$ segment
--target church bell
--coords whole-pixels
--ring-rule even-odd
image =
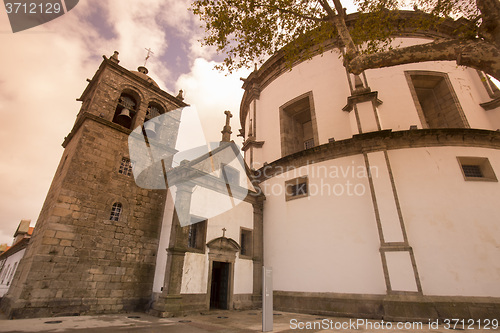
[[[144,125],[144,130],[148,138],[154,138],[156,135],[156,131],[155,124],[151,121],[147,121]]]
[[[126,108],[124,108],[118,116],[117,119],[118,123],[123,126],[127,127],[129,126],[132,119],[130,115],[130,110]]]

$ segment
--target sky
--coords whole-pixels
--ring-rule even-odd
[[[42,25],[13,34],[5,9],[0,7],[0,183],[0,243],[11,244],[15,230],[22,219],[30,219],[34,227],[63,151],[62,143],[65,136],[69,134],[81,105],[77,100],[87,85],[86,78],[91,79],[102,61],[102,55],[110,57],[116,49],[119,53],[120,65],[132,71],[144,64],[148,47],[155,53],[146,61],[150,77],[154,79],[162,89],[175,96],[181,88],[184,92],[185,102],[197,108],[207,141],[219,141],[225,120],[224,110],[230,110],[233,115],[231,122],[234,140],[239,128],[239,106],[243,93],[241,77],[247,77],[250,71],[244,70],[228,75],[213,68],[223,57],[212,48],[200,46],[204,31],[201,27],[202,23],[188,9],[192,0],[81,0],[76,7],[61,17]]]

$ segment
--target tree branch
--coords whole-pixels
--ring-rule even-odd
[[[481,25],[481,34],[487,39],[496,44],[497,47],[500,47],[500,1],[496,0],[476,0],[476,5],[481,13],[481,17],[483,21]]]
[[[336,6],[337,14],[335,13],[326,0],[319,0],[320,4],[326,12],[329,19],[334,24],[337,29],[340,38],[346,47],[346,55],[347,59],[353,58],[358,52],[352,39],[349,31],[346,25],[344,18],[344,11],[340,0],[333,0]]]
[[[366,70],[427,61],[451,61],[455,60],[457,64],[474,68],[485,72],[500,80],[500,50],[490,43],[479,40],[442,40],[429,43],[400,48],[388,51],[371,54],[359,54],[346,64],[347,70],[353,74],[359,74]]]
[[[327,14],[328,16],[332,18],[336,16],[336,14],[335,13],[326,0],[320,0],[318,1],[323,8]]]

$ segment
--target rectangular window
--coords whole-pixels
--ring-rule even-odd
[[[130,159],[123,157],[121,163],[119,170],[119,173],[127,176],[131,176],[132,174],[132,163]]]
[[[497,181],[497,179],[493,169],[488,159],[483,157],[457,157],[458,161],[460,165],[463,176],[466,181]]]
[[[243,228],[241,228],[240,237],[240,246],[241,248],[240,253],[240,257],[246,257],[246,259],[251,259],[253,251],[252,252],[253,246],[253,241],[252,230]]]
[[[304,197],[308,196],[308,177],[306,176],[302,176],[304,177],[300,177],[289,180],[285,182],[285,200],[287,201]]]
[[[114,221],[119,221],[120,216],[122,211],[122,204],[120,203],[114,203],[112,206],[112,208],[109,220]]]
[[[484,176],[479,165],[462,165],[462,167],[465,177],[484,177]]]
[[[423,128],[468,128],[469,126],[464,113],[461,107],[448,75],[445,73],[426,71],[409,71],[405,73]]]
[[[185,227],[188,228],[188,244],[189,251],[193,252],[197,252],[204,253],[205,249],[206,236],[207,220],[200,221],[200,218],[192,218],[193,223]]]
[[[308,92],[286,103],[280,107],[280,120],[281,148],[282,156],[286,156],[303,150],[311,148],[317,145],[319,141],[313,99],[312,92]]]
[[[479,71],[477,71],[481,79],[481,80],[485,87],[487,91],[489,96],[493,99],[500,98],[500,91],[496,84],[494,83],[489,75],[483,72]]]
[[[313,148],[314,146],[314,139],[308,139],[310,140],[306,140],[304,143],[304,149],[306,149]]]

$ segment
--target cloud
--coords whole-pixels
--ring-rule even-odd
[[[164,90],[172,89],[175,96],[179,89],[184,89],[186,102],[197,107],[203,124],[206,137],[210,141],[219,141],[225,120],[224,111],[229,110],[233,113],[232,124],[234,141],[239,128],[239,107],[242,93],[240,77],[248,77],[249,71],[240,71],[228,76],[213,69],[217,57],[214,48],[201,47],[199,42],[204,32],[197,17],[187,10],[191,0],[83,0],[70,12],[48,23],[13,35],[5,11],[0,10],[0,42],[2,46],[0,80],[0,187],[0,243],[10,243],[20,220],[29,218],[34,223],[37,219],[63,151],[61,144],[65,136],[70,132],[81,104],[75,101],[87,86],[86,78],[91,78],[102,60],[101,55],[111,56],[115,50],[120,52],[120,65],[130,70],[134,70],[145,62],[146,48],[151,48],[154,53],[147,65],[151,76]]]
[[[64,137],[69,133],[80,105],[75,100],[86,86],[85,78],[95,71],[97,65],[90,60],[86,37],[95,34],[89,26],[85,26],[76,14],[70,21],[67,14],[47,24],[17,34],[5,33],[0,35],[0,39],[4,52],[0,52],[0,61],[2,68],[0,75],[0,115],[1,119],[0,136],[0,181],[2,185],[0,192],[0,211],[2,215],[0,222],[0,243],[10,243],[20,220],[25,218],[36,221],[63,150],[61,146]],[[0,16],[0,30],[9,29],[8,21],[5,16]],[[73,28],[69,21],[76,22],[82,31]],[[72,13],[79,11],[77,6]],[[80,37],[85,30],[85,36]]]
[[[161,86],[166,87],[165,82],[172,84],[181,73],[175,73],[175,66],[168,66],[160,61],[170,47],[175,49],[176,45],[169,44],[165,23],[170,15],[175,21],[171,20],[169,24],[178,26],[190,13],[176,1],[152,0],[112,0],[104,2],[90,0],[81,2],[70,12],[48,23],[13,35],[5,11],[0,11],[0,41],[2,48],[0,59],[2,66],[0,73],[0,154],[0,181],[2,185],[0,192],[0,243],[11,243],[14,230],[21,219],[30,219],[35,223],[63,151],[61,144],[64,138],[70,131],[81,104],[75,101],[87,86],[85,79],[92,77],[102,60],[101,54],[109,56],[116,50],[120,51],[120,65],[132,70],[143,64],[147,47],[151,47],[156,54],[147,62],[151,75]],[[180,32],[188,36],[188,30],[185,26]],[[178,55],[169,63],[174,64]]]
[[[236,72],[230,75],[226,75],[214,69],[216,62],[206,60],[202,58],[198,58],[194,62],[191,72],[180,76],[176,83],[176,87],[184,91],[185,102],[196,107],[202,124],[205,135],[208,141],[212,141],[216,142],[221,140],[221,131],[225,123],[225,119],[224,110],[232,111],[233,117],[231,121],[233,135],[232,139],[241,143],[241,139],[236,137],[239,127],[239,108],[241,100],[243,94],[241,77],[247,77],[251,71],[245,70]]]

